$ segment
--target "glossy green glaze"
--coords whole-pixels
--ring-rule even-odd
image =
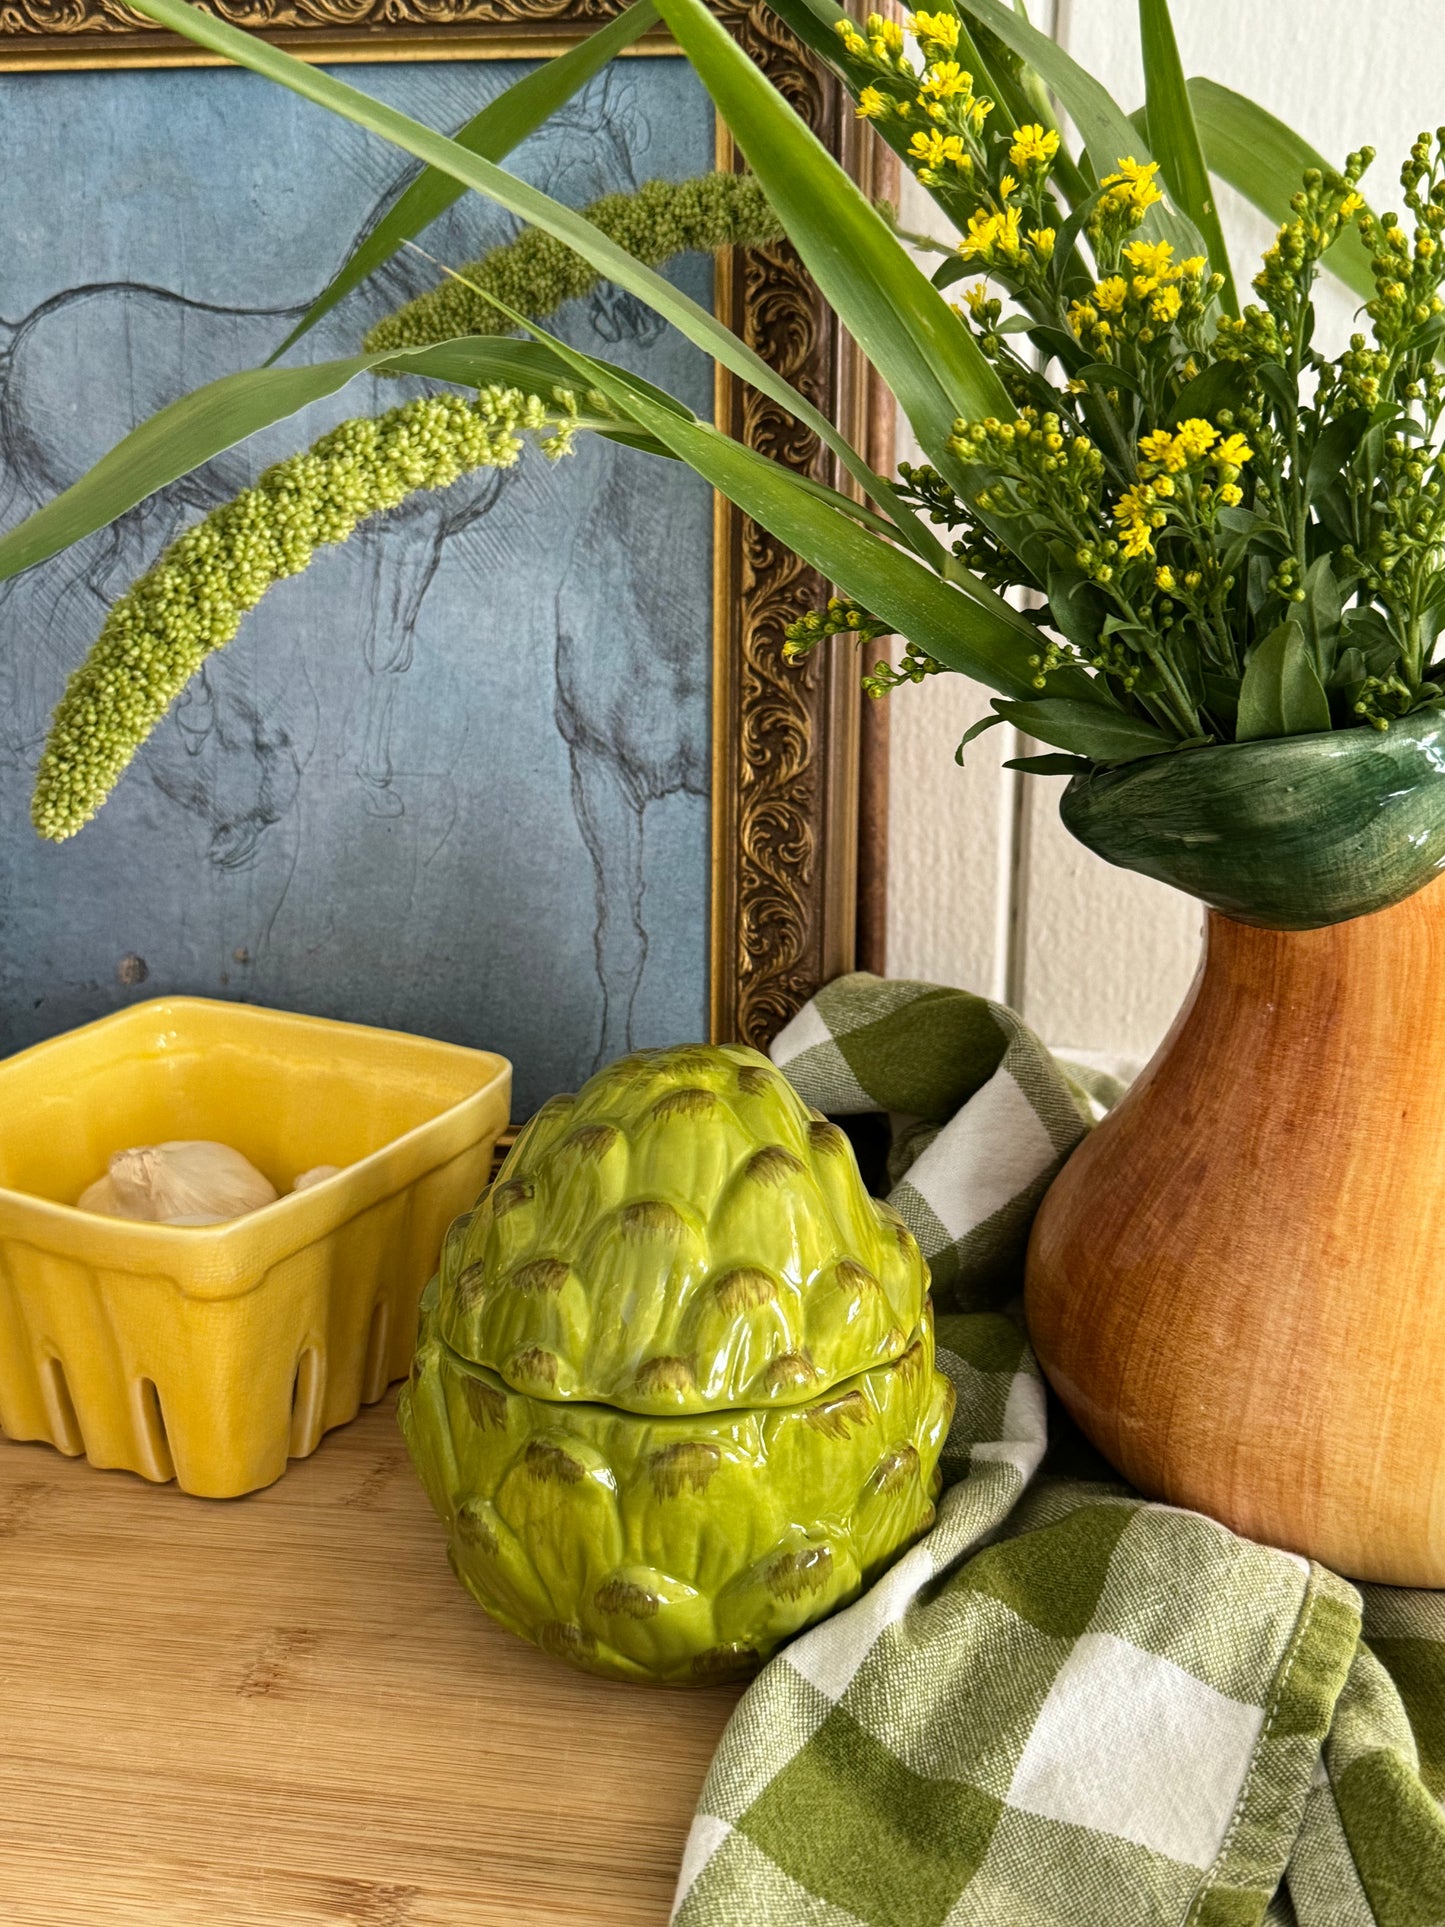
[[[783,1640],[845,1603],[930,1522],[953,1389],[935,1366],[927,1264],[901,1218],[867,1194],[846,1134],[807,1107],[765,1057],[741,1045],[635,1052],[593,1077],[577,1095],[552,1099],[524,1129],[479,1207],[453,1224],[424,1303],[421,1342],[399,1415],[413,1458],[447,1531],[454,1570],[480,1603],[508,1628],[588,1670],[634,1679],[698,1684],[751,1671]]]
[[[1362,728],[1220,746],[1162,756],[1071,780],[1061,800],[1061,819],[1079,840],[1106,860],[1164,881],[1242,922],[1285,931],[1318,928],[1384,909],[1417,891],[1445,868],[1445,714],[1436,706],[1399,720],[1384,731]]]
[[[581,1402],[550,1401],[513,1390],[494,1372],[457,1356],[439,1335],[439,1288],[434,1280],[423,1300],[420,1346],[400,1407],[400,1425],[434,1507],[448,1528],[450,1558],[458,1577],[483,1607],[506,1627],[584,1669],[613,1677],[676,1684],[706,1684],[751,1673],[779,1643],[847,1602],[932,1521],[938,1463],[953,1404],[952,1386],[935,1369],[931,1312],[899,1356],[798,1406],[653,1418]]]
[[[901,1219],[866,1193],[846,1134],[808,1109],[764,1056],[743,1046],[698,1046],[630,1054],[591,1078],[578,1095],[551,1099],[520,1135],[489,1194],[448,1235],[441,1262],[440,1313],[442,1335],[457,1354],[493,1368],[511,1387],[550,1400],[602,1401],[632,1412],[656,1414],[795,1404],[904,1350],[920,1319],[928,1288],[927,1266]]]

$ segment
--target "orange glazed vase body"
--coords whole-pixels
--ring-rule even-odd
[[[1209,1514],[1245,1535],[1311,1556],[1351,1577],[1412,1586],[1445,1587],[1445,876],[1388,907],[1312,929],[1260,928],[1210,910],[1202,967],[1174,1028],[1134,1087],[1069,1160],[1044,1201],[1031,1236],[1025,1293],[1029,1329],[1043,1368],[1071,1414],[1110,1461],[1145,1494]]]

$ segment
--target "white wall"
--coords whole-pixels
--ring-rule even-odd
[[[972,746],[968,768],[958,771],[952,752],[966,723],[987,709],[987,692],[951,675],[891,697],[889,973],[955,983],[1009,999],[1049,1041],[1147,1055],[1182,999],[1197,960],[1200,909],[1163,886],[1109,867],[1068,838],[1056,816],[1060,780],[1020,777],[999,767],[1014,750],[996,728]],[[1445,123],[1445,6],[1431,0],[1223,0],[1172,0],[1185,72],[1208,75],[1259,100],[1335,161],[1359,145],[1372,144],[1380,155],[1364,184],[1376,208],[1397,207],[1397,170],[1417,132]],[[1130,111],[1143,99],[1134,0],[1055,0],[1030,9]],[[1272,233],[1260,216],[1225,189],[1219,199],[1238,280],[1246,283]],[[1348,335],[1353,301],[1331,294],[1321,340]],[[917,229],[939,217],[916,188],[904,221]]]

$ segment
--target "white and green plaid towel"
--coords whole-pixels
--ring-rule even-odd
[[[1306,1927],[1445,1927],[1445,1595],[1351,1585],[1295,1556],[1246,1542],[1203,1516],[1145,1503],[1118,1483],[1049,1402],[1014,1309],[1029,1221],[1048,1179],[1119,1087],[1055,1060],[1007,1009],[964,993],[856,974],[825,989],[779,1036],[772,1054],[808,1102],[836,1114],[891,1114],[893,1202],[917,1234],[934,1272],[942,1364],[959,1390],[936,1525],[869,1593],[783,1650],[742,1698],[706,1780],[679,1881],[676,1927],[1243,1927],[1262,1921]]]

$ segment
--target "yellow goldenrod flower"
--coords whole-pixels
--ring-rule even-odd
[[[851,20],[844,19],[835,22],[835,30],[842,41],[845,51],[854,58],[866,58],[869,51],[868,45]]]
[[[1052,130],[1045,131],[1041,124],[1033,123],[1014,130],[1008,156],[1011,165],[1023,172],[1033,168],[1046,169],[1058,151],[1060,135]]]
[[[942,13],[936,14],[917,12],[908,17],[908,27],[920,43],[926,45],[938,45],[950,52],[956,48],[959,34],[959,23],[954,16]]]
[[[1127,285],[1121,276],[1110,276],[1096,284],[1092,297],[1093,303],[1103,314],[1122,313],[1127,297]]]
[[[856,112],[858,117],[866,120],[880,118],[887,112],[888,101],[879,89],[870,86],[863,89],[859,96]]]
[[[1181,296],[1177,287],[1171,285],[1162,288],[1150,306],[1150,315],[1152,319],[1163,324],[1172,324],[1178,317],[1181,307]]]
[[[1001,200],[1007,201],[1018,190],[1018,182],[1013,176],[1006,174],[1000,178],[998,193]]]
[[[1067,316],[1068,324],[1076,337],[1081,338],[1085,329],[1095,324],[1098,320],[1097,310],[1088,303],[1075,300],[1071,303]],[[1070,383],[1070,392],[1081,392],[1085,384]]]
[[[1162,464],[1166,462],[1173,448],[1174,438],[1168,429],[1160,429],[1151,432],[1140,440],[1139,449],[1147,462]]]
[[[1231,507],[1238,506],[1243,500],[1243,492],[1235,483],[1228,483],[1219,488],[1217,498],[1223,505]]]
[[[981,134],[988,116],[993,110],[993,101],[985,96],[977,96],[970,101],[967,111],[967,119],[972,132],[976,135]]]
[[[1145,481],[1141,481],[1122,495],[1111,511],[1114,521],[1118,523],[1124,555],[1131,560],[1153,555],[1152,533],[1167,524],[1167,512],[1157,506],[1157,487]]]
[[[1149,276],[1135,276],[1130,283],[1130,292],[1135,301],[1141,303],[1158,288],[1159,284],[1156,277]]]
[[[1252,458],[1253,452],[1243,434],[1235,433],[1222,440],[1212,452],[1211,459],[1218,467],[1239,468]]]
[[[971,93],[972,76],[955,61],[945,61],[932,64],[927,70],[919,90],[921,95],[942,101]]]
[[[1123,248],[1124,260],[1141,275],[1160,282],[1175,279],[1180,270],[1173,265],[1173,251],[1170,242],[1133,241]]]
[[[1158,170],[1158,162],[1140,163],[1131,155],[1118,160],[1118,172],[1104,177],[1101,186],[1110,191],[1108,198],[1140,218],[1148,209],[1164,197],[1152,178]]]
[[[965,259],[987,260],[996,253],[1015,259],[1021,250],[1020,231],[1021,210],[1013,205],[1002,214],[991,214],[979,208],[970,217],[968,230],[959,244]]]
[[[1219,439],[1219,431],[1211,423],[1199,418],[1190,418],[1181,425],[1175,437],[1175,449],[1182,452],[1185,462],[1196,459],[1208,453]]]
[[[1027,238],[1041,260],[1046,261],[1052,258],[1057,232],[1052,228],[1030,229]]]
[[[1179,264],[1178,273],[1181,277],[1196,278],[1204,272],[1207,266],[1206,258],[1202,256],[1196,256],[1187,258]]]
[[[1121,529],[1123,554],[1130,559],[1136,559],[1154,554],[1149,525],[1143,521],[1131,521]]]
[[[1124,492],[1112,512],[1115,520],[1146,520],[1153,507],[1155,496],[1153,488],[1148,483],[1140,482]]]
[[[1165,593],[1173,592],[1177,586],[1176,579],[1172,570],[1166,566],[1161,566],[1155,570],[1155,578],[1156,586]]]
[[[931,130],[927,132],[920,131],[912,136],[909,147],[909,157],[924,167],[935,169],[950,162],[960,166],[966,157],[961,137]]]
[[[1116,173],[1103,178],[1101,185],[1110,186],[1122,183],[1134,186],[1152,183],[1152,177],[1158,170],[1158,162],[1139,163],[1132,155],[1118,159]]]
[[[970,315],[977,319],[981,318],[984,307],[989,298],[987,282],[981,280],[963,292]]]

